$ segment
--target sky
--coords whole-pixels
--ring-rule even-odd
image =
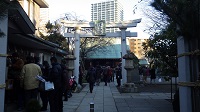
[[[94,3],[105,1],[110,1],[108,0],[46,0],[49,5],[49,18],[51,22],[52,22],[58,19],[64,15],[66,13],[70,13],[75,14],[81,18],[82,19],[86,19],[84,20],[90,21],[91,19],[91,4]],[[145,27],[143,23],[143,17],[142,13],[138,13],[139,11],[136,13],[133,13],[134,6],[139,4],[137,2],[141,0],[119,0],[119,1],[122,5],[124,9],[124,20],[131,20],[138,19],[142,18],[142,22],[137,24],[139,25],[136,28],[126,29],[132,32],[138,32],[138,37],[143,38],[148,38],[149,36],[148,34],[143,32],[143,31]]]

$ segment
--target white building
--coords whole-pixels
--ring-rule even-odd
[[[122,6],[118,1],[119,0],[110,0],[108,1],[107,1],[96,3],[91,4],[91,21],[101,20],[105,20],[107,22],[116,22],[123,21],[123,15],[124,17],[123,13],[124,14]],[[114,32],[120,30],[117,28],[115,28],[110,29],[106,29],[106,32]]]
[[[96,3],[91,4],[91,21],[105,20],[106,24],[109,24],[109,22],[113,22],[118,23],[122,21],[123,21],[124,17],[124,13],[122,4],[118,1],[120,0],[104,0],[104,1]],[[107,46],[108,51],[106,51],[110,53],[103,54],[101,53],[90,54],[88,58],[91,59],[108,59],[107,61],[114,59],[117,61],[121,61],[118,59],[121,59],[122,56],[121,51],[121,46],[120,48],[121,42],[121,37],[116,37],[113,40],[114,45],[110,46]],[[113,32],[120,31],[119,28],[106,28],[106,32]],[[129,50],[129,46],[127,46],[127,50]],[[130,44],[127,41],[126,45]]]
[[[46,26],[46,25],[49,20],[49,8],[40,8],[40,23],[39,30],[42,34],[46,36],[47,35],[46,31],[47,33],[46,29],[47,31]]]

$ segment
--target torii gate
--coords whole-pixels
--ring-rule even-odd
[[[74,54],[76,58],[75,62],[74,63],[74,74],[77,78],[76,79],[78,82],[79,74],[79,60],[80,44],[80,40],[79,42],[80,37],[99,37],[89,33],[80,33],[80,29],[83,28],[95,28],[95,22],[85,22],[67,21],[63,21],[65,20],[61,21],[63,23],[65,27],[70,28],[75,28],[75,30],[74,34],[72,33],[64,33],[64,36],[67,37],[75,37],[75,42],[74,40],[75,47]],[[106,28],[119,28],[121,31],[116,32],[112,33],[107,33],[103,36],[106,37],[121,37],[121,48],[122,56],[124,56],[127,52],[126,41],[126,37],[137,37],[137,32],[134,32],[126,31],[126,29],[132,27],[136,27],[138,22],[139,24],[141,21],[141,19],[135,19],[137,20],[133,20],[118,22],[119,23],[113,22],[106,23]],[[124,68],[125,64],[125,60],[123,58],[122,60],[122,84],[123,84],[127,82],[127,76],[126,72]]]

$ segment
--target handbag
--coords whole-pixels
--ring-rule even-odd
[[[12,79],[7,79],[6,82],[6,90],[12,90],[14,85],[14,80]]]
[[[162,82],[162,79],[160,78],[159,77],[158,82]]]
[[[39,91],[45,91],[45,82],[40,81],[39,86],[38,90],[39,88]]]
[[[45,83],[45,90],[47,91],[54,90],[54,86],[53,82],[47,81]]]

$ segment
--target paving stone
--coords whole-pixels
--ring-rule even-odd
[[[112,82],[107,85],[109,86],[104,86],[104,83],[101,83],[100,86],[94,86],[94,88],[93,93],[90,93],[88,84],[84,87],[80,93],[73,93],[73,96],[66,101],[63,102],[63,111],[66,112],[90,112],[90,103],[93,102],[94,104],[94,112],[173,112],[172,104],[168,101],[165,99],[170,99],[172,94],[168,93],[164,93],[160,92],[161,93],[151,92],[131,93],[120,93],[115,86],[116,82],[114,83]],[[45,112],[49,112],[49,108],[48,106],[48,111]],[[14,112],[16,111],[11,111]]]

